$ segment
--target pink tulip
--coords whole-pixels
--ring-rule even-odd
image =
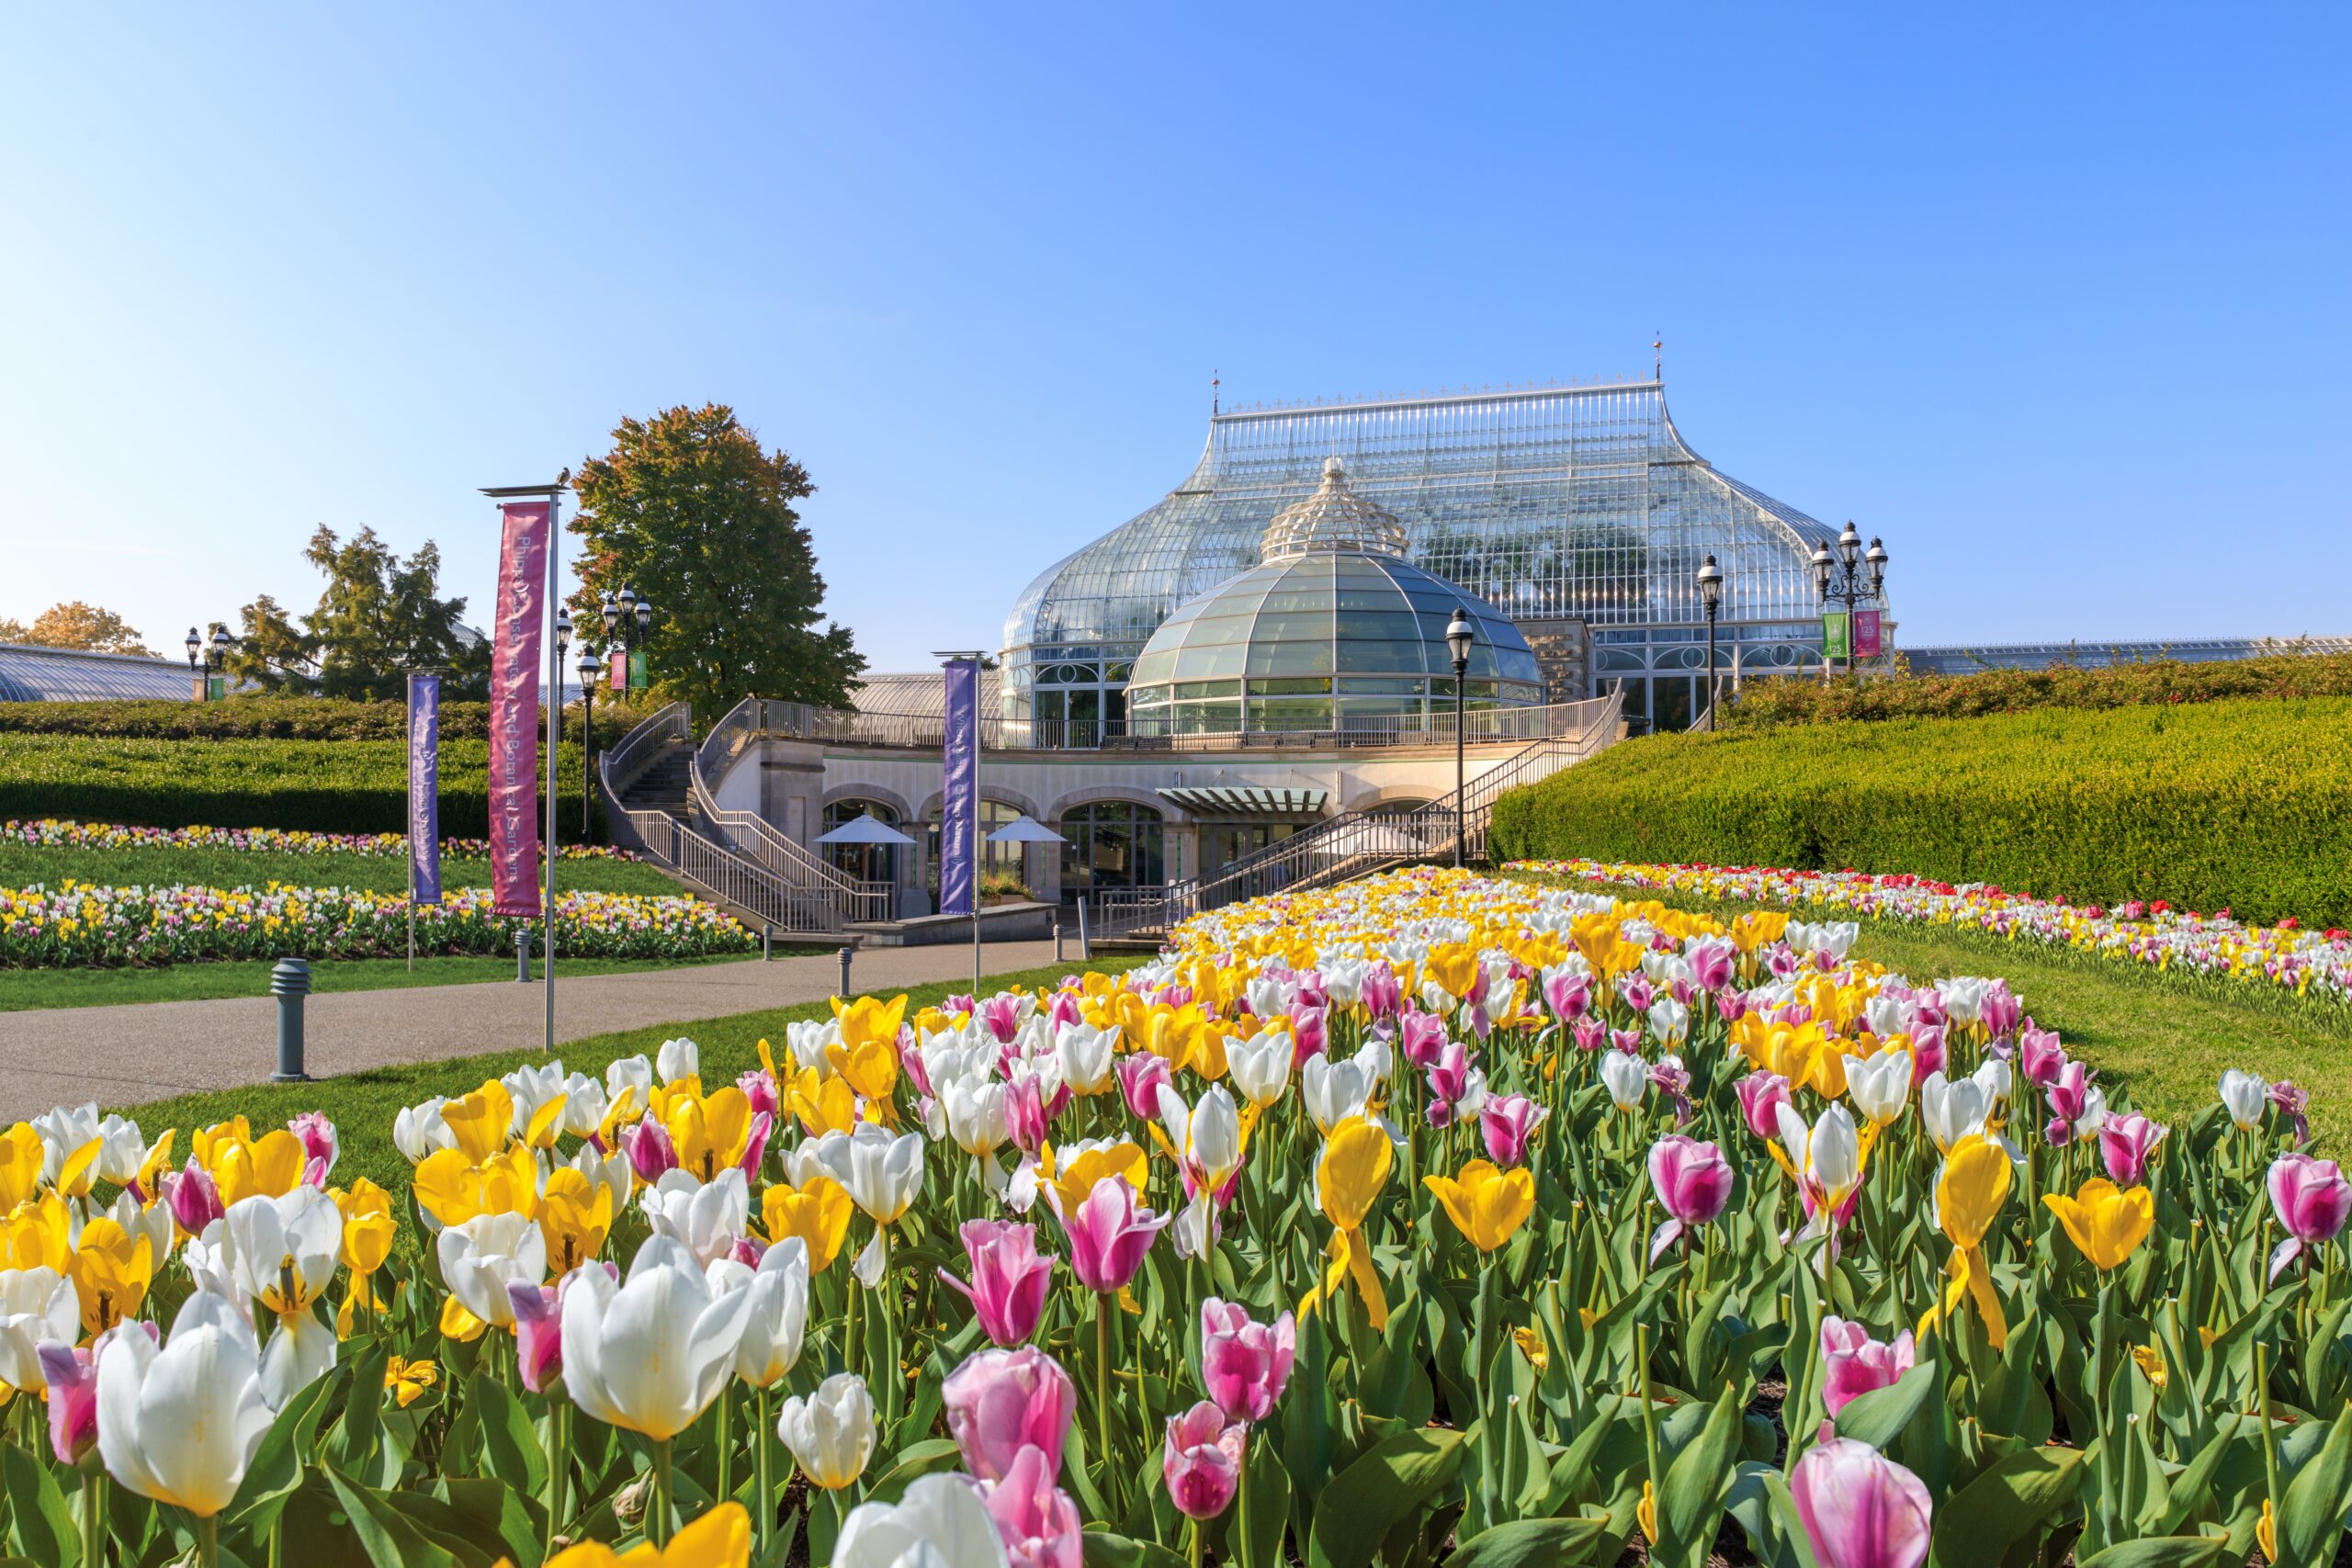
[[[1118,1061],[1116,1069],[1122,1094],[1131,1114],[1148,1122],[1156,1122],[1159,1117],[1158,1100],[1159,1088],[1172,1083],[1168,1061],[1148,1052],[1137,1052]]]
[[[2019,1066],[2022,1074],[2028,1080],[2046,1088],[2054,1082],[2067,1062],[2058,1034],[2029,1027],[2022,1032],[2019,1042]]]
[[[1524,1095],[1488,1096],[1479,1111],[1481,1130],[1490,1158],[1502,1167],[1523,1163],[1531,1137],[1549,1116],[1549,1110]]]
[[[1653,1235],[1649,1258],[1654,1262],[1689,1227],[1709,1224],[1720,1215],[1729,1200],[1734,1179],[1733,1168],[1716,1145],[1673,1134],[1660,1138],[1650,1149],[1647,1163],[1652,1184],[1661,1205],[1670,1217]]]
[[[1589,1011],[1590,1005],[1590,981],[1589,976],[1563,974],[1555,975],[1544,980],[1543,987],[1545,1003],[1557,1020],[1573,1024]]]
[[[1791,1103],[1791,1087],[1785,1077],[1760,1069],[1746,1076],[1735,1085],[1744,1121],[1752,1134],[1768,1141],[1777,1141],[1779,1134],[1777,1116],[1779,1108]]]
[[[1157,1215],[1140,1205],[1125,1176],[1113,1176],[1098,1182],[1072,1213],[1061,1213],[1059,1191],[1049,1188],[1047,1193],[1069,1239],[1070,1266],[1081,1283],[1099,1293],[1125,1289],[1138,1270],[1158,1233],[1174,1221],[1174,1214]]]
[[[1929,1551],[1931,1502],[1926,1485],[1914,1474],[1863,1442],[1832,1437],[1807,1450],[1791,1472],[1789,1483],[1802,1523],[1820,1568],[1920,1568]]]
[[[2104,1164],[2111,1179],[2121,1186],[2138,1185],[2144,1178],[2152,1152],[2166,1137],[2168,1129],[2137,1113],[2108,1116],[2102,1123],[2098,1134]]]
[[[1865,1325],[1829,1315],[1822,1321],[1819,1340],[1825,1372],[1824,1399],[1826,1410],[1833,1416],[1859,1394],[1892,1385],[1913,1367],[1915,1359],[1914,1336],[1906,1329],[1890,1345],[1871,1338]]]
[[[1402,1006],[1401,983],[1385,959],[1374,963],[1363,985],[1362,1000],[1371,1017],[1376,1020],[1395,1016]]]
[[[1182,1415],[1168,1418],[1162,1472],[1169,1495],[1181,1512],[1196,1520],[1216,1517],[1229,1506],[1237,1491],[1245,1453],[1246,1427],[1241,1422],[1227,1424],[1217,1404],[1203,1400]]]
[[[1084,1554],[1081,1520],[1073,1501],[1057,1486],[1056,1473],[1042,1450],[1035,1446],[1023,1446],[1001,1480],[986,1485],[986,1505],[1005,1549],[1009,1568],[1081,1568]]]
[[[304,1144],[306,1162],[305,1183],[322,1188],[339,1156],[339,1138],[334,1123],[322,1111],[310,1111],[295,1116],[287,1126]],[[314,1179],[311,1173],[314,1170],[318,1173]]]
[[[158,1183],[177,1227],[187,1235],[199,1235],[210,1222],[222,1218],[225,1211],[213,1179],[193,1156],[181,1174],[163,1178]]]
[[[1295,1356],[1295,1325],[1291,1313],[1283,1313],[1271,1326],[1252,1321],[1241,1305],[1209,1297],[1202,1306],[1202,1374],[1207,1393],[1231,1421],[1258,1422],[1267,1418],[1285,1387]]]
[[[971,1267],[972,1280],[969,1285],[942,1269],[940,1279],[970,1300],[985,1332],[995,1344],[1007,1348],[1026,1341],[1037,1327],[1049,1285],[1054,1258],[1037,1254],[1034,1226],[992,1219],[964,1222],[959,1232]]]
[[[35,1352],[48,1390],[48,1418],[52,1450],[61,1463],[76,1464],[89,1450],[96,1439],[96,1378],[95,1348],[73,1348],[53,1340],[41,1342]]]
[[[2352,1214],[2352,1183],[2344,1177],[2336,1161],[2317,1159],[2292,1151],[2278,1158],[2268,1171],[2267,1187],[2276,1215],[2288,1236],[2272,1251],[2269,1276],[2273,1280],[2309,1247],[2323,1246],[2342,1232]]]
[[[988,1349],[968,1357],[941,1386],[950,1435],[958,1445],[967,1471],[985,1481],[1003,1481],[1026,1446],[1041,1450],[1047,1478],[1058,1475],[1063,1450],[1078,1405],[1075,1386],[1053,1358],[1031,1347],[1015,1349]]]
[[[620,1134],[623,1148],[639,1181],[650,1184],[678,1165],[674,1145],[662,1122],[649,1113],[638,1126]]]
[[[1444,1021],[1437,1016],[1408,1008],[1400,1014],[1397,1026],[1397,1053],[1417,1067],[1426,1068],[1439,1059],[1447,1042]]]

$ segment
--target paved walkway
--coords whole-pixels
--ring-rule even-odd
[[[275,1066],[275,1001],[259,997],[0,1013],[0,1125],[62,1104],[130,1105],[194,1090],[227,1089],[266,1081]],[[544,1035],[543,986],[485,982],[463,985],[312,995],[306,1001],[306,1068],[322,1079],[379,1066],[539,1045]],[[559,1043],[614,1031],[715,1018],[826,999],[839,984],[839,959],[827,954],[565,979],[559,963],[555,1037]],[[864,949],[853,959],[853,987],[864,994],[970,976],[971,949],[953,945]],[[1045,941],[989,944],[984,950],[983,973],[1002,974],[1051,964],[1055,944]]]

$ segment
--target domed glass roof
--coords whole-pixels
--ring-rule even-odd
[[[1384,549],[1385,511],[1350,495],[1334,463],[1318,495],[1278,515],[1266,531],[1266,562],[1177,607],[1151,637],[1134,665],[1127,690],[1129,727],[1136,734],[1370,728],[1409,724],[1453,706],[1453,669],[1444,632],[1458,607],[1477,629],[1465,676],[1465,701],[1475,707],[1541,703],[1543,693],[1536,660],[1518,628],[1483,600]],[[1344,532],[1351,542],[1336,549],[1325,541]]]

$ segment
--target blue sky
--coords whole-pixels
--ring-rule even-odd
[[[521,6],[19,9],[1,51],[0,615],[79,596],[119,608],[160,647],[265,591],[307,609],[317,583],[298,552],[317,522],[443,547],[448,591],[489,596],[495,528],[476,486],[538,479],[601,447],[616,419],[678,401],[722,400],[808,466],[820,489],[806,509],[837,614],[879,668],[919,666],[930,648],[997,644],[1009,601],[1040,567],[1155,501],[1198,455],[1213,370],[1230,400],[1273,400],[1645,370],[1659,332],[1677,423],[1716,465],[1809,512],[1885,536],[1904,641],[2352,631],[2346,449],[2352,213],[2344,11],[2205,7],[644,7]]]

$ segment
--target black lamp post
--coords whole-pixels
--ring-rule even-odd
[[[225,659],[232,642],[223,627],[216,624],[209,642],[199,633],[197,627],[191,626],[184,642],[192,676],[197,678],[201,660],[202,700],[211,700],[210,674],[225,666]]]
[[[1719,700],[1716,673],[1716,624],[1724,584],[1724,575],[1711,552],[1704,558],[1697,578],[1707,624],[1708,702],[1706,728],[1711,733],[1716,729],[1715,705]]]
[[[1850,675],[1855,670],[1853,614],[1860,603],[1883,601],[1883,579],[1889,557],[1879,538],[1871,538],[1866,554],[1857,529],[1849,519],[1837,542],[1837,557],[1834,561],[1828,546],[1817,545],[1811,558],[1818,598],[1824,608],[1833,601],[1844,604],[1848,617],[1846,669]]]
[[[583,755],[582,836],[582,844],[589,841],[592,826],[592,798],[594,772],[593,715],[593,695],[594,680],[603,663],[596,652],[584,640],[581,647],[576,665],[582,690],[582,735]]]
[[[1454,681],[1456,731],[1456,754],[1455,827],[1453,863],[1457,869],[1464,865],[1464,842],[1465,820],[1465,673],[1476,633],[1463,606],[1457,606],[1444,636],[1452,659]]]

